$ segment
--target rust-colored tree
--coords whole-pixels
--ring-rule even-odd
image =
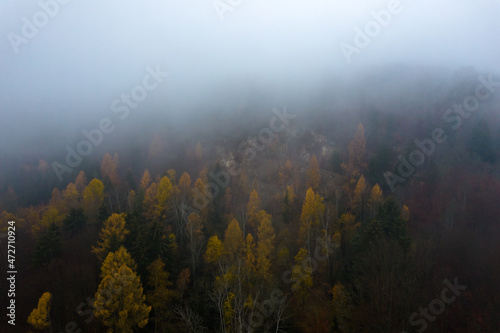
[[[83,191],[87,185],[87,181],[85,173],[82,169],[77,176],[75,180],[75,185],[76,189],[80,195],[81,195]]]
[[[238,259],[241,258],[243,253],[245,244],[243,238],[243,234],[239,224],[237,220],[234,217],[229,224],[225,232],[224,239],[224,249],[225,255],[229,263],[232,264]]]

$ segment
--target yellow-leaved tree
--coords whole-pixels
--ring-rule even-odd
[[[377,182],[373,187],[370,193],[370,196],[368,200],[369,213],[369,217],[370,219],[374,217],[378,211],[379,208],[383,201],[383,195],[382,191],[380,187]]]
[[[250,195],[249,201],[247,205],[247,211],[248,225],[254,228],[256,227],[258,222],[257,219],[257,214],[259,211],[261,202],[258,194],[256,190],[254,189],[253,189]]]
[[[225,255],[231,265],[239,258],[242,256],[244,249],[245,244],[244,243],[243,234],[239,224],[237,220],[234,217],[229,224],[225,232],[224,239],[224,249]]]
[[[31,325],[36,329],[41,330],[51,327],[50,314],[50,303],[52,295],[48,292],[43,293],[38,302],[38,306],[33,310],[28,318],[27,322]]]
[[[140,187],[142,190],[146,190],[151,182],[151,176],[148,170],[149,169],[146,169],[143,174],[142,179],[141,177]]]
[[[109,253],[103,263],[101,271],[102,280],[95,295],[94,312],[96,318],[100,319],[104,325],[108,327],[108,332],[121,332],[128,333],[133,332],[134,327],[142,328],[148,323],[149,315],[152,307],[145,304],[145,297],[140,279],[136,274],[134,270],[127,265],[126,261],[130,262],[135,265],[125,248],[121,247],[118,251]]]
[[[246,238],[245,245],[245,265],[247,273],[248,274],[254,273],[256,270],[255,261],[256,263],[256,248],[255,241],[251,233],[248,233]]]
[[[356,184],[354,191],[354,195],[352,203],[352,207],[356,215],[364,222],[366,222],[366,183],[365,179],[363,175],[361,175]]]
[[[79,204],[80,193],[79,193],[75,184],[71,183],[69,183],[66,188],[62,193],[63,200],[64,206],[68,209],[77,208]]]
[[[208,241],[206,251],[204,255],[205,262],[212,264],[218,261],[223,252],[223,245],[222,243],[216,235],[210,237]]]
[[[192,183],[190,176],[187,172],[183,172],[179,180],[178,185],[180,201],[184,202],[185,201],[189,200],[192,194],[191,185],[191,181]]]
[[[225,331],[229,332],[233,332],[236,331],[235,328],[234,318],[235,316],[235,311],[233,303],[235,298],[235,294],[233,292],[229,292],[223,304],[223,309],[224,325]]]
[[[112,274],[112,272],[118,270],[121,266],[125,264],[134,271],[137,269],[137,264],[131,256],[129,252],[122,245],[117,251],[113,252],[109,252],[101,267],[101,271],[100,275],[101,279],[108,275]]]
[[[120,246],[124,243],[126,235],[130,232],[126,228],[125,214],[119,214],[113,213],[109,218],[105,220],[99,236],[101,240],[99,241],[96,247],[92,246],[92,252],[95,253],[99,260],[99,261],[103,261],[109,253],[118,250]]]
[[[311,253],[311,239],[313,228],[319,225],[325,208],[323,202],[323,198],[318,194],[314,193],[313,189],[309,188],[306,193],[305,201],[303,205],[300,219],[299,240],[301,245],[305,244],[307,248],[309,253]]]
[[[353,208],[354,210],[358,210],[361,209],[365,201],[366,182],[364,177],[365,176],[361,175],[356,184],[355,191],[354,189]]]
[[[257,217],[260,222],[258,229],[258,240],[256,252],[256,272],[265,280],[269,280],[271,277],[270,271],[271,265],[271,255],[273,254],[275,245],[275,234],[271,219],[271,215],[262,210],[257,215]]]
[[[54,225],[61,226],[62,224],[63,217],[60,213],[59,210],[51,206],[49,206],[42,216],[41,225],[47,228],[52,224],[56,224]]]
[[[291,279],[293,282],[292,287],[292,291],[297,294],[298,298],[303,300],[306,294],[308,288],[312,287],[313,283],[312,278],[312,269],[311,262],[308,258],[310,257],[308,251],[304,248],[300,248],[297,254],[294,258],[295,264],[292,270]]]
[[[97,217],[98,210],[104,199],[104,186],[102,182],[98,179],[94,178],[85,188],[83,192],[83,204],[85,211],[86,215],[90,220],[95,221],[96,215]]]
[[[157,208],[157,214],[160,219],[164,219],[166,217],[167,201],[170,197],[172,193],[172,183],[168,177],[164,176],[165,177],[162,177],[158,185],[157,193],[156,197],[157,201],[156,210]]]

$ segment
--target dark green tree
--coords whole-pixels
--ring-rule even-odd
[[[56,224],[52,223],[49,227],[40,237],[36,242],[35,247],[33,261],[36,266],[44,265],[48,263],[61,254],[63,246],[62,242],[59,228]]]
[[[384,184],[386,183],[385,179],[383,175],[386,171],[390,171],[392,168],[389,163],[391,156],[391,151],[389,147],[381,147],[374,154],[369,161],[368,166],[369,171],[368,172],[368,179],[371,183],[376,184],[374,183]]]
[[[102,226],[103,223],[111,214],[106,204],[103,202],[99,207],[97,215],[97,221],[99,226]]]
[[[133,213],[126,216],[127,229],[131,232],[126,236],[125,246],[129,251],[134,260],[138,263],[138,267],[137,271],[141,276],[145,276],[147,266],[150,264],[153,258],[149,256],[150,248],[151,245],[149,237],[148,229],[140,215],[136,213]]]
[[[374,219],[368,223],[368,224],[361,234],[361,238],[358,244],[359,249],[361,250],[371,243],[385,239],[399,243],[405,251],[409,250],[410,240],[407,234],[406,222],[401,214],[401,209],[394,199],[388,197],[380,208]]]
[[[177,266],[174,260],[177,246],[175,235],[171,233],[167,234],[166,228],[164,226],[162,222],[153,222],[149,230],[149,234],[147,239],[150,245],[148,251],[148,264],[152,262],[156,258],[161,258],[166,265],[168,271],[176,270]]]
[[[72,208],[69,212],[68,216],[64,218],[63,223],[63,230],[67,232],[69,232],[73,235],[79,232],[84,226],[86,222],[86,219],[83,208]]]

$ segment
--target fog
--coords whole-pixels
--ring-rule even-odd
[[[0,4],[0,241],[5,252],[0,251],[2,299],[0,331],[113,332],[424,332],[500,332],[500,218],[500,0],[4,0]]]
[[[97,127],[101,119],[111,117],[118,129],[109,136],[124,135],[135,126],[144,125],[161,118],[173,127],[186,126],[215,111],[232,112],[249,106],[255,97],[264,109],[285,106],[297,112],[308,112],[309,104],[320,96],[328,103],[336,100],[339,116],[351,102],[355,103],[356,89],[362,89],[377,95],[381,85],[388,87],[386,94],[396,94],[423,69],[446,82],[457,69],[471,66],[479,72],[500,73],[500,46],[498,38],[500,30],[500,3],[496,1],[425,1],[324,1],[246,0],[218,1],[66,1],[24,2],[9,0],[0,4],[0,122],[0,152],[3,160],[24,155],[48,160],[65,154],[64,147],[82,137],[81,130]],[[142,83],[148,69],[169,73],[122,122],[116,123],[117,115],[112,112],[112,102]],[[356,47],[356,28],[363,29],[383,11],[387,13],[392,8],[393,12],[383,23],[366,44],[347,56],[341,45]],[[406,78],[406,82],[388,82],[394,78]],[[35,32],[26,27],[27,22],[32,25],[36,20]],[[403,76],[399,68],[410,68]],[[44,6],[49,15],[40,14]],[[429,85],[439,87],[438,81]]]

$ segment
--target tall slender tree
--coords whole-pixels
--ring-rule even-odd
[[[92,248],[92,252],[95,253],[100,262],[105,259],[109,252],[113,252],[118,250],[125,242],[125,238],[129,232],[126,228],[125,214],[119,214],[113,213],[104,223],[103,227],[100,233],[100,240],[96,246]]]

